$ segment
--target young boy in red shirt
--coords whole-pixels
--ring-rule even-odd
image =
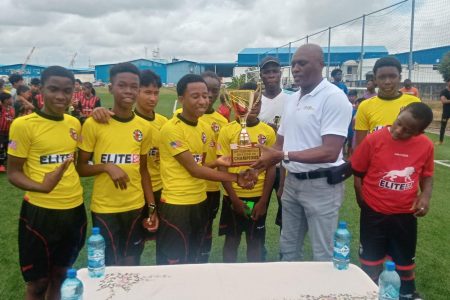
[[[417,238],[417,217],[423,217],[428,213],[432,190],[432,180],[434,164],[433,143],[423,132],[433,119],[432,110],[424,103],[416,102],[408,105],[400,112],[396,120],[391,127],[386,127],[366,137],[354,153],[351,160],[355,178],[355,192],[358,203],[361,208],[360,221],[360,259],[363,270],[376,282],[382,270],[382,265],[387,256],[395,262],[401,279],[400,299],[419,299],[420,297],[415,290],[415,254]]]

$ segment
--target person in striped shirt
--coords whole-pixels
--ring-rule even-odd
[[[5,172],[6,161],[7,155],[7,147],[9,139],[9,129],[12,122],[15,116],[15,112],[12,103],[12,98],[11,94],[5,92],[1,92],[0,95],[1,107],[0,105],[1,110],[0,119],[0,172]]]
[[[93,110],[97,107],[101,107],[101,101],[99,97],[95,96],[92,92],[93,88],[92,83],[88,82],[84,82],[82,87],[83,93],[81,97],[79,99],[78,105],[78,109],[80,112],[80,121],[83,123],[87,118],[91,116]]]

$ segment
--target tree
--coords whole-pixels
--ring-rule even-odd
[[[439,65],[438,66],[438,70],[442,75],[445,82],[448,82],[450,79],[450,51],[445,54],[444,55]]]
[[[241,74],[243,75],[237,76],[232,77],[232,81],[231,82],[228,86],[228,88],[233,89],[239,89],[239,87],[245,83],[245,74]]]

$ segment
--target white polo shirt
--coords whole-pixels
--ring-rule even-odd
[[[263,95],[261,98],[261,109],[258,118],[263,122],[267,124],[275,124],[275,119],[277,116],[281,118],[284,108],[284,104],[289,96],[291,96],[282,91],[273,99],[268,98]]]
[[[322,136],[327,135],[337,135],[346,137],[348,132],[348,127],[351,121],[352,115],[352,107],[344,92],[324,78],[313,91],[305,95],[300,99],[300,91],[290,95],[285,104],[281,125],[277,133],[284,137],[283,151],[298,151],[318,147],[322,145]],[[308,164],[295,162],[283,163],[283,166],[290,172],[294,173],[305,172],[318,169],[341,165],[343,161],[342,148],[336,162],[332,163]]]

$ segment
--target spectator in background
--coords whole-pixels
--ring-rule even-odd
[[[2,79],[0,79],[0,93],[4,92],[9,93],[9,92],[4,89],[5,81]]]
[[[333,79],[333,84],[334,84],[338,87],[347,95],[348,93],[348,89],[344,82],[342,82],[342,70],[340,69],[335,69],[331,72],[331,76]]]
[[[30,114],[34,111],[34,107],[35,108],[31,102],[31,88],[25,85],[22,85],[17,87],[17,91],[16,100],[14,103],[14,108],[16,113],[16,117],[22,116]]]
[[[44,104],[42,95],[40,93],[40,79],[38,78],[34,78],[30,80],[31,96],[31,102],[35,108],[41,110]]]
[[[368,99],[377,96],[377,94],[375,90],[376,86],[376,85],[373,79],[368,79],[366,85],[366,90],[363,95],[363,98],[366,99]]]
[[[440,100],[443,105],[442,115],[441,122],[440,134],[439,141],[435,144],[439,145],[443,144],[445,133],[446,128],[448,120],[450,117],[450,78],[448,79],[447,80],[447,88],[441,91],[440,96]]]
[[[13,105],[16,99],[17,89],[17,88],[22,85],[24,80],[21,74],[11,74],[8,79],[10,83],[12,86],[10,93],[12,95],[13,99]]]
[[[85,82],[82,86],[83,93],[81,94],[83,95],[78,98],[78,109],[80,112],[80,119],[82,123],[89,117],[91,116],[93,110],[97,107],[101,107],[101,102],[100,98],[92,94],[93,87],[91,82]]]
[[[409,79],[405,79],[403,83],[404,87],[400,89],[400,92],[404,93],[402,94],[407,94],[412,95],[418,98],[420,98],[419,95],[419,90],[415,87],[412,86],[412,81]]]
[[[80,98],[82,98],[83,94],[82,86],[83,84],[81,80],[79,79],[75,79],[74,92],[72,96],[71,106],[72,107],[68,109],[71,110],[71,114],[76,117],[78,118],[81,116],[80,103]]]
[[[9,138],[9,129],[15,115],[14,110],[12,103],[12,97],[9,93],[1,92],[0,97],[1,104],[0,109],[0,172],[5,172],[6,161],[7,157],[7,149]]]
[[[352,111],[352,120],[350,123],[348,128],[348,132],[346,140],[346,147],[344,147],[344,153],[348,156],[346,157],[350,157],[353,151],[352,146],[353,146],[354,132],[354,123],[353,121],[356,114],[356,108],[355,103],[357,99],[357,91],[355,90],[350,90],[347,96],[349,101],[352,105],[353,110]]]

